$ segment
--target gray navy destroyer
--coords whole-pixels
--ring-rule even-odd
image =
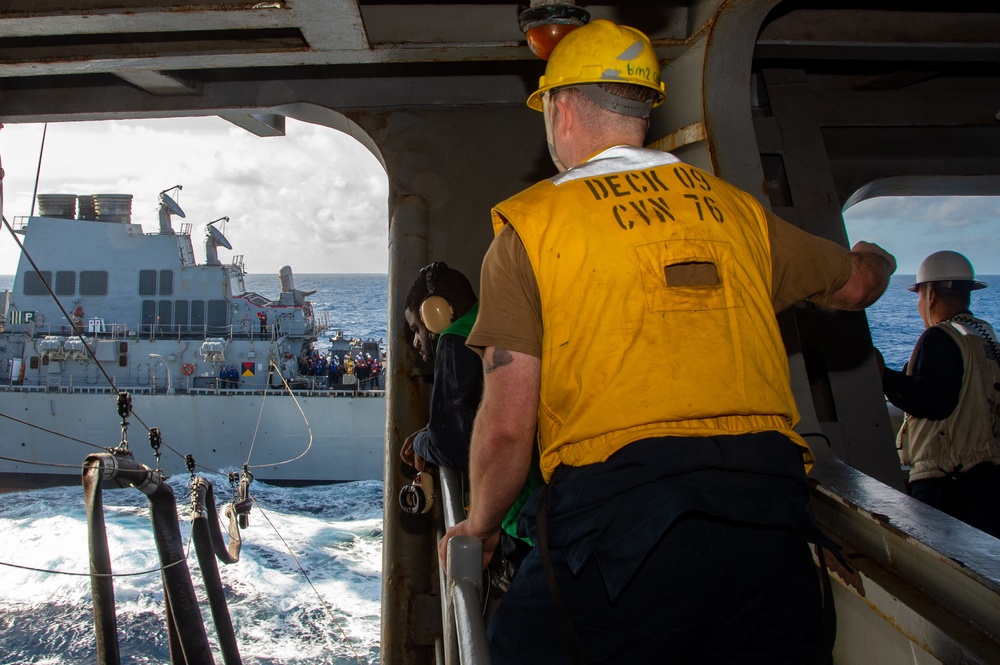
[[[137,460],[173,475],[193,466],[223,472],[247,467],[258,479],[274,482],[308,483],[382,478],[385,412],[384,392],[374,383],[360,386],[355,376],[305,376],[299,361],[319,352],[314,345],[329,328],[328,316],[316,314],[307,298],[311,293],[296,289],[291,268],[282,268],[276,281],[281,290],[274,299],[246,290],[242,255],[223,265],[217,248],[233,249],[214,221],[205,226],[203,263],[196,260],[190,222],[174,230],[172,218],[186,216],[168,192],[160,193],[158,233],[148,233],[131,220],[131,195],[39,195],[39,215],[12,220],[24,247],[11,291],[0,293],[4,325],[0,340],[0,412],[3,434],[0,438],[0,475],[13,485],[78,479],[82,460],[97,447],[116,448],[126,436],[117,404],[119,392],[131,396],[130,448]],[[346,339],[339,332],[330,339],[332,355],[374,354],[382,359],[379,342]],[[150,449],[144,427],[158,430],[160,446]]]

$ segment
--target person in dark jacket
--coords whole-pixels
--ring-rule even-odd
[[[896,441],[902,463],[908,467],[910,495],[1000,539],[1000,514],[996,511],[1000,493],[1000,374],[1000,347],[992,324],[973,315],[970,309],[971,293],[988,285],[976,279],[971,262],[964,256],[951,250],[934,252],[923,261],[909,290],[918,294],[917,308],[926,327],[902,372],[886,368],[881,353],[877,354],[884,392],[889,401],[906,414]]]
[[[477,353],[466,347],[465,342],[478,313],[478,299],[466,275],[442,262],[435,262],[425,267],[410,288],[404,303],[404,315],[408,328],[413,335],[413,347],[425,361],[434,361],[434,381],[431,396],[430,417],[426,427],[410,435],[404,442],[401,455],[405,462],[419,471],[423,471],[427,462],[440,466],[453,467],[465,471],[468,466],[468,450],[474,417],[482,394],[483,376],[482,363]]]
[[[434,360],[434,375],[429,422],[425,428],[411,435],[404,441],[400,457],[419,472],[426,470],[427,463],[460,469],[464,476],[468,474],[469,452],[474,420],[482,395],[484,377],[482,359],[465,344],[478,314],[479,304],[468,278],[440,261],[426,266],[411,287],[404,304],[406,323],[413,336],[413,346],[425,361]],[[509,510],[503,524],[504,532],[496,558],[491,562],[489,570],[490,595],[494,604],[505,593],[521,562],[534,543],[518,527],[518,518],[522,506],[542,479],[537,459],[533,459],[531,471],[519,496]]]

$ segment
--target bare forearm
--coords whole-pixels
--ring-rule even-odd
[[[468,518],[470,531],[479,535],[489,534],[499,529],[504,518],[517,497],[528,475],[531,453],[532,439],[520,440],[484,436],[481,441],[474,441],[473,456],[470,462],[471,503]]]
[[[499,541],[499,531],[504,517],[516,498],[527,476],[534,444],[540,380],[540,360],[532,356],[489,347],[484,355],[484,393],[474,426],[470,454],[471,503],[468,518],[447,531],[439,544],[439,552],[442,563],[446,562],[448,541],[455,536],[475,536],[483,542],[483,566],[489,562]]]
[[[528,474],[534,442],[538,394],[538,359],[522,354],[514,354],[502,349],[488,348],[484,358],[486,377],[483,401],[477,414],[473,435],[470,464],[471,508],[468,519],[470,530],[478,534],[488,534],[498,529],[510,506],[516,498]]]
[[[852,273],[847,283],[834,294],[831,304],[834,309],[853,310],[861,310],[871,305],[883,294],[889,283],[889,279],[896,269],[895,258],[877,245],[865,242],[859,242],[851,249]]]

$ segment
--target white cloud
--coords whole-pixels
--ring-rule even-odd
[[[182,221],[192,223],[197,257],[201,260],[203,224],[226,215],[231,219],[224,231],[235,250],[219,250],[224,262],[233,254],[244,254],[244,264],[251,273],[275,273],[282,265],[291,265],[296,273],[355,272],[381,273],[387,271],[387,176],[378,161],[359,143],[337,131],[288,119],[285,137],[259,138],[219,118],[183,118],[164,120],[120,121],[49,124],[38,188],[38,193],[128,193],[133,195],[133,221],[142,224],[146,232],[157,232],[157,193],[180,183],[185,188],[175,197],[188,217],[173,221],[176,229]],[[5,171],[3,213],[8,220],[29,214],[43,125],[7,125],[0,132],[0,153]],[[0,274],[14,274],[19,250],[5,230],[0,239]]]
[[[1000,197],[979,196],[959,197],[941,197],[916,196],[912,197],[882,197],[864,201],[849,209],[844,215],[850,242],[865,240],[879,244],[896,257],[900,274],[914,274],[921,261],[928,255],[936,251],[948,249],[963,253],[973,264],[978,274],[987,275],[1000,274]]]
[[[219,250],[223,260],[240,253],[250,273],[272,273],[289,264],[296,273],[379,272],[387,271],[387,176],[376,159],[359,143],[337,131],[288,119],[285,137],[259,138],[216,117],[134,121],[59,123],[49,124],[38,192],[43,193],[133,193],[133,220],[155,233],[157,193],[179,183],[185,187],[177,198],[194,228],[196,255],[201,259],[203,224],[224,215],[232,221],[223,229],[235,250]],[[966,253],[980,274],[1000,274],[1000,197],[886,197],[863,201],[845,214],[850,241],[867,240],[878,243],[897,256],[899,272],[912,274],[926,254],[945,248]],[[29,214],[42,132],[42,125],[7,125],[0,132],[0,153],[5,171],[3,212],[7,219]],[[18,258],[17,246],[6,231],[0,234],[0,274],[13,274]]]

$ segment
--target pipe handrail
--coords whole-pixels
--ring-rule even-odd
[[[483,611],[483,589],[482,544],[477,537],[461,536],[450,539],[447,549],[447,574],[440,570],[442,585],[446,592],[442,596],[443,636],[446,665],[490,665],[490,661]],[[462,473],[456,468],[440,467],[441,506],[445,530],[465,519]]]
[[[482,543],[478,538],[470,536],[457,536],[448,541],[447,552],[448,585],[447,590],[448,604],[455,619],[455,638],[457,642],[459,662],[465,665],[489,665],[490,661],[486,631],[482,616],[482,595],[483,585],[482,562]]]

